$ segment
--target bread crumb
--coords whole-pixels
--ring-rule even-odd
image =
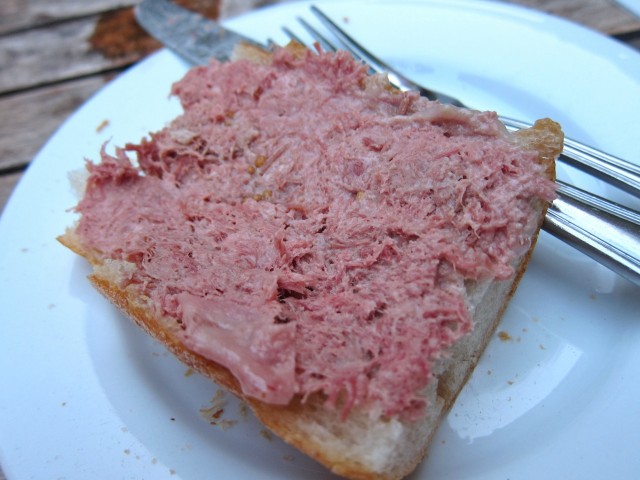
[[[189,377],[193,375],[195,372],[192,368],[188,368],[185,372],[184,375],[185,377]]]
[[[217,424],[224,431],[225,431],[234,426],[239,422],[237,420],[223,419]]]
[[[499,333],[498,331],[498,336],[500,339],[501,340],[506,342],[512,340],[512,337],[505,331],[500,331]]]
[[[540,344],[539,347],[541,350],[546,350],[546,347],[542,344]]]
[[[125,455],[130,455],[131,451],[129,449],[125,449],[124,452]]]
[[[243,402],[242,401],[239,405],[238,410],[239,408],[239,413],[243,420],[247,420],[249,414],[249,410],[247,405]]]
[[[260,431],[260,435],[265,439],[268,441],[272,441],[273,439],[273,435],[269,430],[263,429]]]
[[[177,473],[176,470],[172,469],[169,470],[170,475],[172,475],[172,476],[176,474]]]
[[[514,381],[510,380],[506,382],[509,384],[507,385],[513,385],[514,383]]]
[[[224,412],[225,414],[224,407],[226,405],[226,401],[223,390],[217,390],[210,402],[210,407],[204,407],[199,410],[202,417],[206,419],[211,425],[218,426],[225,430],[226,430],[237,423],[237,421],[223,418]]]
[[[108,119],[104,119],[96,128],[96,132],[99,133],[106,128],[109,124],[110,123]]]
[[[492,371],[490,368],[488,371],[487,369],[487,374],[490,375],[492,375]]]

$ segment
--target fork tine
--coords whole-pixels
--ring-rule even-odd
[[[385,62],[367,49],[352,37],[316,6],[312,5],[310,8],[312,12],[341,42],[345,49],[349,51],[357,58],[365,62],[375,71],[379,73],[387,73],[390,83],[400,90],[418,90],[422,96],[445,103],[461,107],[465,107],[460,101],[452,97],[427,89],[411,80],[393,69]]]
[[[302,39],[286,26],[282,26],[282,31],[292,40],[302,45],[306,45]]]
[[[299,22],[305,29],[320,45],[325,51],[336,51],[338,48],[316,29],[311,25],[302,17],[298,17],[297,19]]]
[[[329,39],[310,24],[302,17],[298,17],[298,21],[305,29],[320,45],[324,51],[337,51],[338,47],[333,43]],[[381,71],[375,68],[364,59],[359,56],[350,46],[349,44],[345,43],[338,39],[341,48],[350,52],[357,59],[365,63],[369,68],[369,74],[381,73]]]
[[[375,56],[366,50],[343,30],[329,17],[314,5],[310,7],[312,12],[323,24],[330,32],[334,34],[340,43],[340,48],[348,51],[356,58],[368,64],[372,70],[378,73],[382,73],[390,69]],[[307,30],[315,39],[326,38],[306,22],[308,26]]]
[[[390,83],[400,90],[416,90],[420,91],[421,95],[431,99],[436,99],[440,100],[444,103],[452,103],[459,106],[463,106],[457,100],[450,97],[443,98],[443,96],[426,89],[410,80],[392,69],[383,61],[368,50],[347,33],[322,11],[313,4],[310,8],[312,12],[337,39],[340,43],[340,48],[349,52],[357,59],[367,64],[373,73],[387,73]],[[337,50],[336,46],[327,40],[328,39],[302,18],[298,18],[298,20],[311,36],[322,45],[326,42],[332,51]]]
[[[272,51],[280,45],[271,38],[268,38],[266,43],[267,49]]]

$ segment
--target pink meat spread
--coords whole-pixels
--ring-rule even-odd
[[[111,155],[103,151],[101,163],[87,165],[90,173],[85,196],[76,209],[81,215],[77,231],[83,244],[110,258],[135,264],[120,286],[133,289],[157,305],[156,314],[175,319],[180,338],[190,349],[232,370],[245,394],[273,404],[287,404],[295,395],[325,394],[327,404],[347,411],[356,406],[385,414],[416,418],[424,411],[425,401],[420,393],[429,382],[433,362],[473,327],[465,298],[465,279],[505,279],[513,275],[512,261],[529,246],[533,215],[531,199],[552,199],[554,184],[544,179],[534,153],[522,151],[513,143],[494,113],[461,110],[387,88],[385,78],[367,76],[365,68],[344,53],[298,56],[284,49],[275,52],[271,66],[240,61],[195,68],[172,88],[179,97],[185,112],[162,130]]]

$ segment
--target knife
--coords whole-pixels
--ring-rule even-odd
[[[147,32],[160,41],[167,47],[194,65],[208,64],[212,57],[220,61],[229,61],[236,44],[244,42],[258,46],[264,50],[264,46],[253,40],[223,27],[218,23],[177,5],[168,0],[142,0],[135,9],[135,15],[138,22]]]

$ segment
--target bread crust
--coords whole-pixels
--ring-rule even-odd
[[[452,355],[437,366],[441,371],[434,386],[428,416],[422,421],[410,423],[395,419],[385,419],[372,422],[365,412],[355,410],[345,422],[340,421],[339,413],[323,408],[323,399],[318,395],[308,398],[303,404],[299,396],[286,406],[271,405],[243,395],[239,382],[228,369],[185,347],[177,335],[173,321],[155,316],[147,301],[119,282],[117,262],[103,262],[99,253],[85,249],[72,228],[58,238],[61,243],[88,261],[94,267],[89,279],[93,286],[150,335],[160,342],[182,362],[204,375],[245,401],[264,425],[284,440],[324,465],[336,474],[353,479],[397,479],[409,474],[424,457],[441,420],[454,403],[459,392],[469,377],[492,336],[528,265],[546,212],[546,204],[539,201],[535,208],[538,213],[537,226],[529,248],[515,267],[515,275],[510,280],[470,286],[479,299],[475,305],[475,331],[453,347]],[[562,132],[556,122],[546,119],[537,122],[533,128],[513,135],[522,148],[538,151],[538,161],[546,167],[546,176],[555,179],[555,159],[561,150]],[[249,47],[243,47],[236,55],[260,62],[268,61],[268,56]],[[381,444],[387,437],[389,442]]]

